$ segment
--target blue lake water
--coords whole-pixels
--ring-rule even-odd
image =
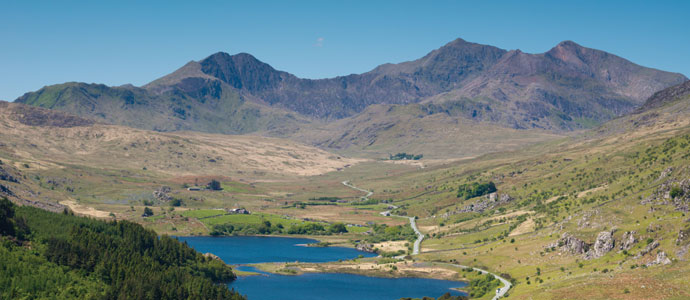
[[[192,247],[202,253],[213,253],[229,264],[246,264],[268,262],[325,262],[352,259],[362,255],[366,257],[376,256],[375,254],[362,252],[352,248],[338,247],[311,247],[299,246],[319,242],[313,239],[274,237],[242,236],[235,237],[177,237],[181,241],[185,241]]]
[[[355,299],[376,300],[394,300],[404,297],[420,298],[424,296],[438,297],[447,292],[453,295],[461,295],[461,293],[450,288],[464,287],[464,283],[452,281],[416,278],[382,278],[348,274],[309,273],[297,276],[269,274],[263,273],[258,276],[243,276],[228,285],[252,300],[272,300],[276,299],[289,300],[293,299],[306,300],[316,299],[343,300]],[[179,241],[186,241],[190,246],[203,253],[209,252],[218,256],[226,262],[232,264],[246,264],[264,262],[326,262],[341,259],[351,259],[361,255],[366,257],[375,255],[349,248],[337,247],[305,247],[300,245],[317,242],[310,239],[274,237],[179,237]],[[257,271],[251,267],[243,266],[241,270]]]

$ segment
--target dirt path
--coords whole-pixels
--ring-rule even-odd
[[[362,201],[367,201],[369,197],[373,195],[373,192],[359,188],[350,184],[348,181],[343,181],[342,184],[353,189],[363,192],[367,193],[368,194],[362,197],[361,196]]]
[[[515,236],[533,231],[535,224],[534,219],[530,218],[523,222],[519,225],[511,232],[510,231],[509,237]]]
[[[65,200],[60,202],[59,203],[69,207],[72,211],[78,214],[90,216],[98,218],[106,218],[110,217],[110,212],[98,210],[92,207],[84,206],[77,203],[74,199]]]

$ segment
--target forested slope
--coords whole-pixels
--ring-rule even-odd
[[[206,257],[173,238],[166,236],[158,237],[154,232],[128,221],[109,222],[74,216],[68,212],[58,214],[27,206],[17,207],[4,197],[0,202],[0,299],[34,298],[81,299],[245,299],[241,295],[231,290],[224,284],[237,278],[231,268],[219,260]]]

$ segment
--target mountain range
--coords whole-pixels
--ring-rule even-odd
[[[212,133],[237,134],[254,134],[292,138],[326,148],[376,152],[374,156],[406,146],[412,135],[457,130],[458,124],[489,127],[500,136],[513,130],[523,130],[531,135],[550,135],[590,128],[639,108],[647,98],[657,91],[687,81],[685,76],[640,66],[615,55],[581,46],[571,41],[562,42],[545,53],[531,54],[516,50],[507,50],[457,39],[417,60],[395,64],[380,65],[369,72],[325,79],[303,79],[287,72],[277,70],[249,54],[243,53],[232,55],[220,52],[199,61],[191,61],[172,73],[140,87],[128,85],[113,87],[99,84],[69,83],[48,86],[20,97],[14,102],[69,112],[103,122],[157,131],[191,130]],[[475,151],[460,147],[453,155],[474,155]],[[486,143],[492,144],[495,138],[487,138]],[[394,130],[400,127],[406,127],[402,133]]]
[[[21,97],[13,103],[0,101],[0,195],[21,206],[34,206],[63,214],[49,215],[34,209],[18,208],[15,217],[0,228],[0,257],[11,280],[0,286],[0,298],[68,293],[100,295],[111,272],[99,272],[105,264],[74,268],[77,257],[54,259],[61,232],[77,236],[88,228],[58,220],[76,220],[74,214],[114,221],[107,223],[85,219],[76,222],[101,222],[92,229],[116,237],[124,231],[96,229],[136,222],[150,229],[149,237],[208,235],[309,235],[331,245],[377,250],[381,256],[326,263],[290,263],[288,275],[312,271],[393,277],[424,276],[469,282],[465,290],[475,299],[490,299],[499,288],[513,299],[689,299],[690,196],[690,82],[682,75],[641,67],[611,54],[565,41],[543,54],[529,54],[456,40],[416,61],[380,66],[364,74],[317,80],[305,79],[277,70],[247,54],[214,54],[143,86],[110,86],[74,82],[46,87]],[[264,271],[282,273],[285,263],[259,265]],[[12,206],[0,198],[0,215],[12,216]],[[510,284],[493,280],[492,273],[506,279]],[[215,274],[212,268],[194,273]],[[48,281],[49,286],[25,284]],[[125,285],[119,294],[135,289]],[[96,257],[90,249],[83,257]],[[348,232],[331,232],[337,226]]]

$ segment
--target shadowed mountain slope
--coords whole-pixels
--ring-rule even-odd
[[[447,132],[456,130],[459,123],[480,126],[546,130],[559,133],[595,127],[607,121],[635,110],[654,92],[687,80],[686,76],[643,67],[603,51],[587,48],[570,41],[562,42],[546,53],[530,54],[515,50],[510,51],[457,39],[417,60],[395,64],[384,64],[368,72],[326,79],[302,79],[284,71],[280,71],[246,53],[230,55],[221,51],[198,62],[190,62],[174,72],[142,87],[127,86],[113,87],[95,84],[71,83],[49,86],[22,96],[15,102],[65,111],[104,122],[158,131],[188,130],[215,133],[237,134],[254,133],[273,136],[292,137],[317,145],[342,149],[353,143],[359,145],[373,139],[370,133],[382,130],[375,126],[365,130],[360,118],[379,119],[402,128],[410,122],[409,115],[399,112],[420,110],[428,116],[422,118],[427,131]],[[379,143],[393,145],[416,141],[414,132],[404,131],[394,135],[376,134]],[[366,111],[373,105],[412,105],[404,109]],[[343,139],[342,128],[351,128],[351,132]],[[451,134],[448,145],[461,141]],[[490,147],[484,151],[496,150]]]
[[[426,99],[430,102],[464,106],[464,114],[475,119],[486,120],[515,128],[541,128],[559,131],[564,131],[588,128],[632,111],[656,91],[687,80],[683,75],[665,72],[639,66],[617,56],[601,51],[584,47],[566,40],[544,54],[530,54],[515,50],[507,52],[494,66],[480,76],[465,83],[461,88]]]
[[[664,89],[656,93],[651,97],[638,109],[631,114],[615,119],[588,133],[587,136],[596,136],[620,134],[642,136],[664,131],[671,131],[688,126],[690,125],[690,80],[681,84]]]

